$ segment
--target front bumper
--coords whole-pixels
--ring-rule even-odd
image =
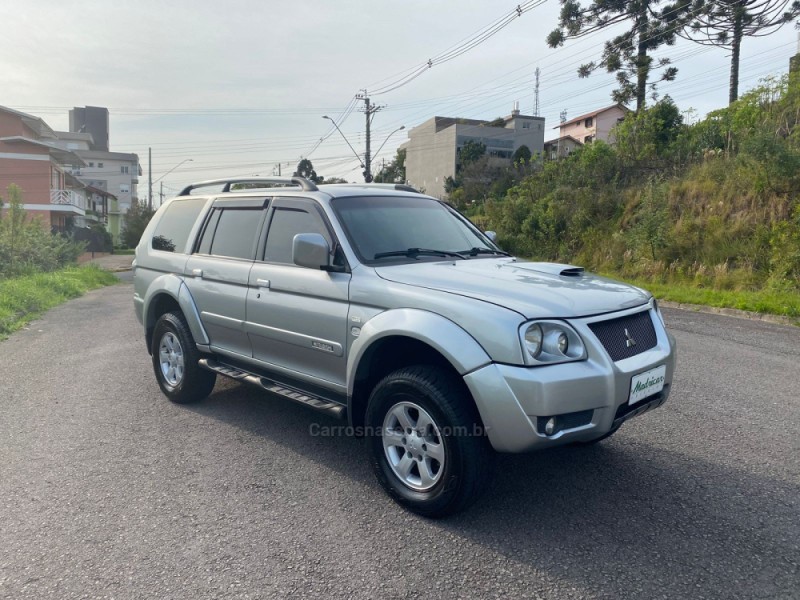
[[[546,366],[524,367],[493,363],[465,375],[464,379],[474,398],[490,441],[498,452],[519,452],[555,446],[576,441],[587,441],[598,438],[623,422],[665,402],[670,392],[676,360],[675,340],[665,330],[657,313],[651,307],[650,312],[657,338],[656,346],[635,356],[614,362],[587,325],[599,318],[578,319],[569,321],[583,339],[588,355],[586,360]],[[661,365],[667,366],[663,391],[628,406],[632,377]],[[554,416],[560,419],[561,426],[554,435],[546,435],[543,426],[547,419]],[[639,309],[614,313],[614,317],[641,311]]]

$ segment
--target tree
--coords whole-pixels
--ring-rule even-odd
[[[655,89],[657,81],[651,81],[651,74],[656,69],[663,69],[658,81],[673,81],[678,69],[671,67],[669,58],[662,58],[654,64],[650,52],[664,44],[669,45],[674,44],[677,32],[688,22],[689,16],[701,0],[680,0],[666,10],[660,12],[656,7],[663,0],[593,0],[589,6],[583,7],[578,0],[561,0],[562,6],[558,27],[548,35],[547,42],[550,47],[555,48],[563,45],[566,40],[580,38],[627,21],[631,27],[605,43],[600,63],[591,62],[583,65],[578,69],[578,77],[585,78],[598,68],[604,68],[610,73],[616,73],[618,87],[611,94],[615,102],[624,104],[636,99],[637,112],[644,107],[647,88]]]
[[[405,167],[406,153],[406,149],[398,149],[395,158],[388,164],[383,167],[375,177],[374,181],[380,183],[404,183],[406,180],[406,171]]]
[[[516,165],[521,165],[530,162],[532,157],[532,152],[526,145],[522,145],[516,149],[512,156],[512,162]]]
[[[731,60],[729,90],[729,104],[738,100],[739,70],[741,44],[744,37],[762,37],[773,33],[800,14],[800,0],[789,0],[716,0],[707,4],[706,10],[700,12],[679,35],[702,45],[713,45],[722,47],[731,51]]]
[[[121,236],[124,246],[130,248],[136,247],[144,231],[155,212],[153,208],[148,208],[145,204],[134,201],[128,211],[123,217],[122,232]]]
[[[683,118],[680,111],[668,94],[652,106],[637,113],[630,113],[615,129],[615,142],[618,153],[624,164],[630,165],[644,161],[649,162],[667,159],[670,146],[683,129]]]
[[[312,163],[309,159],[305,158],[298,163],[294,176],[298,176],[303,177],[315,183],[321,183],[324,178],[318,176],[313,167]]]
[[[321,182],[327,185],[328,184],[336,184],[349,183],[346,179],[337,177],[331,177],[323,180],[325,181]]]
[[[460,149],[459,153],[460,165],[463,168],[483,157],[486,153],[486,148],[485,144],[471,140],[468,140]]]

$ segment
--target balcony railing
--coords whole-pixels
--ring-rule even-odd
[[[85,210],[86,206],[86,202],[85,198],[72,190],[58,189],[51,189],[50,194],[50,198],[51,204],[67,205],[71,205]]]

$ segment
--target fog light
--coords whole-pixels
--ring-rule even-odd
[[[551,435],[555,432],[556,428],[556,421],[555,417],[552,417],[546,422],[545,427],[545,432],[547,435]]]

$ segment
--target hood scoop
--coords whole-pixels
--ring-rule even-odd
[[[575,278],[580,277],[584,274],[585,269],[582,267],[571,265],[557,263],[543,262],[528,262],[518,263],[506,263],[501,266],[533,271],[555,276],[559,276]]]

